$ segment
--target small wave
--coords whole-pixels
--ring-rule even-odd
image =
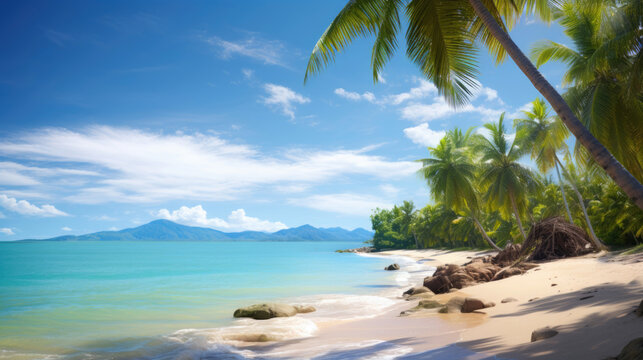
[[[299,316],[284,318],[276,318],[260,321],[249,319],[244,319],[236,320],[233,325],[219,328],[201,329],[185,329],[177,331],[168,337],[169,339],[183,343],[194,345],[201,348],[210,346],[214,344],[221,344],[240,345],[241,343],[256,342],[279,341],[299,338],[310,337],[318,330],[317,326],[313,321]]]

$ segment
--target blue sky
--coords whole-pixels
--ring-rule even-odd
[[[497,118],[503,110],[513,116],[539,95],[510,59],[497,68],[485,51],[480,51],[480,92],[469,107],[450,110],[401,50],[383,71],[383,82],[374,85],[369,67],[371,39],[357,41],[320,75],[302,84],[308,56],[314,44],[345,2],[262,1],[248,3],[232,1],[123,1],[1,2],[0,7],[0,166],[0,240],[49,237],[131,227],[160,218],[227,231],[252,230],[270,231],[307,224],[324,227],[369,228],[371,208],[385,207],[409,198],[421,207],[430,201],[428,190],[416,173],[416,159],[427,157],[426,147],[434,144],[448,128],[477,126]],[[566,42],[560,27],[523,18],[511,33],[524,52],[539,39]],[[564,68],[560,65],[548,65],[540,69],[553,84],[559,84]]]

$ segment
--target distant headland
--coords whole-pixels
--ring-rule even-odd
[[[366,241],[372,239],[373,232],[360,228],[350,231],[339,227],[329,228],[317,228],[310,225],[305,225],[286,229],[271,233],[255,231],[232,232],[228,233],[208,228],[181,225],[168,220],[156,220],[140,226],[116,231],[104,231],[82,235],[67,235],[45,239],[26,239],[18,241]]]

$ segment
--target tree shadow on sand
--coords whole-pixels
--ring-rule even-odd
[[[507,317],[518,316],[537,311],[560,313],[562,318],[579,306],[597,307],[596,311],[573,323],[562,325],[553,322],[548,325],[560,333],[551,338],[531,343],[528,334],[524,343],[500,352],[499,356],[509,358],[517,358],[519,353],[522,359],[604,359],[610,356],[616,356],[629,341],[643,334],[643,320],[634,314],[634,310],[643,297],[643,288],[637,281],[626,285],[605,284],[586,288],[570,293],[552,296],[523,304],[522,309],[515,313],[493,316],[497,317]],[[478,352],[497,352],[501,343],[499,337],[490,337],[478,340],[457,343]],[[629,334],[626,336],[613,336],[616,330],[621,334]],[[597,309],[603,305],[609,305],[613,307]],[[529,334],[536,329],[527,329]],[[582,300],[580,299],[588,296],[593,296]]]

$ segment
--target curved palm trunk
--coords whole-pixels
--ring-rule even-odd
[[[639,208],[643,210],[643,185],[622,166],[613,156],[591,133],[578,119],[559,93],[555,89],[542,75],[518,47],[508,34],[501,28],[481,0],[468,0],[471,6],[493,36],[499,41],[515,63],[527,77],[538,91],[547,99],[562,121],[584,147],[588,150],[592,157]]]
[[[502,251],[502,249],[497,246],[489,237],[482,226],[478,220],[475,216],[471,216],[477,226],[478,229],[482,235],[484,239],[488,242],[491,247],[498,251]]]
[[[556,155],[556,160],[557,162],[563,170],[563,173],[567,176],[571,186],[575,193],[579,202],[587,224],[591,239],[593,243],[598,250],[607,248],[598,238],[595,233],[587,212],[584,202],[584,200],[582,196],[575,185],[573,180],[564,167]]]
[[[558,178],[564,204],[568,217],[570,223],[574,223],[566,198],[566,196],[563,184],[558,165],[558,161],[555,164],[556,171]],[[556,160],[558,160],[557,156],[556,155]]]
[[[523,238],[523,241],[526,241],[526,235],[524,231],[518,210],[513,193],[509,191],[509,195],[511,202],[515,218],[516,218],[518,226]]]
[[[413,236],[415,241],[416,249],[421,249],[421,248],[418,241],[415,231],[413,231]]]

